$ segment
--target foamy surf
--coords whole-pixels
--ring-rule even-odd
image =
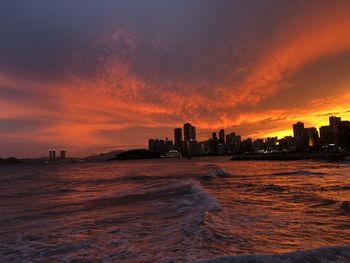
[[[350,246],[343,246],[341,247],[326,247],[317,249],[300,251],[282,254],[262,255],[229,256],[219,257],[211,259],[206,259],[193,262],[198,263],[350,263]]]
[[[209,166],[209,168],[215,168],[200,176],[200,179],[208,180],[209,179],[221,178],[230,177],[231,175],[227,170],[214,166]]]

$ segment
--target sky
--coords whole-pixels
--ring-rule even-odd
[[[66,148],[69,156],[83,156],[113,150],[146,147],[149,138],[173,138],[173,129],[189,122],[196,126],[199,140],[209,139],[211,132],[223,128],[228,132],[234,131],[246,138],[290,135],[292,124],[302,120],[306,126],[319,126],[327,124],[329,115],[335,115],[350,120],[350,1],[346,0],[179,0],[122,0],[118,1],[66,0],[1,0],[0,5],[0,157],[31,157],[46,156],[49,148]]]

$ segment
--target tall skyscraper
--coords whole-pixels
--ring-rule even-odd
[[[195,154],[196,150],[197,141],[196,140],[196,127],[191,125],[190,123],[186,123],[185,125],[184,123],[184,136],[183,153],[184,156],[189,155]]]
[[[211,153],[213,154],[217,154],[217,150],[218,140],[216,133],[217,132],[213,132],[212,134],[211,143]]]
[[[347,144],[349,144],[345,142],[350,140],[348,137],[346,130],[348,129],[347,126],[348,121],[341,121],[341,117],[331,116],[329,118],[329,125],[320,127],[320,140],[322,145],[329,145],[334,144],[332,145],[340,146],[345,149]]]
[[[319,145],[319,135],[317,129],[314,127],[310,127],[312,128],[308,128],[304,129],[306,130],[307,141],[309,149],[318,149]]]
[[[178,152],[182,152],[182,129],[180,128],[175,128],[174,131],[174,149],[178,151]]]
[[[341,121],[341,117],[331,116],[330,115],[329,120],[330,126],[336,126],[340,125]]]
[[[300,122],[295,123],[297,124],[293,124],[293,135],[295,138],[303,136],[305,134],[304,123]]]
[[[196,140],[196,127],[195,126],[191,126],[191,140]]]
[[[220,143],[224,144],[225,142],[225,133],[224,129],[221,129],[219,132],[219,143]]]
[[[186,123],[186,125],[185,123],[183,128],[184,132],[184,141],[190,141],[191,137],[191,133],[192,131],[191,127],[192,127],[190,123]]]
[[[192,140],[196,140],[196,127],[191,125],[190,123],[186,123],[185,125],[184,123],[184,141],[187,141],[188,142]]]
[[[66,150],[62,149],[60,151],[60,159],[62,159],[62,160],[66,158]]]
[[[241,136],[237,135],[233,132],[232,132],[226,136],[226,142],[228,150],[230,153],[234,153],[235,154],[240,152],[241,144]]]

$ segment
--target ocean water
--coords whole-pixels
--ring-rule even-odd
[[[275,161],[251,162],[230,162],[227,157],[213,158],[172,159],[57,165],[29,165],[0,167],[0,262],[220,262],[350,262],[350,164],[312,161],[279,162]]]

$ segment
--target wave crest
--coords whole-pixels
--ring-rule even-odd
[[[94,207],[101,207],[117,205],[127,205],[131,203],[140,202],[144,202],[156,200],[162,200],[166,199],[173,198],[177,201],[180,201],[184,199],[189,199],[194,201],[194,205],[198,205],[204,208],[208,211],[213,211],[220,210],[221,207],[217,200],[210,194],[202,190],[199,186],[192,182],[181,182],[174,182],[170,184],[163,184],[124,193],[120,195],[111,197],[107,197],[93,200],[92,202]]]
[[[200,178],[205,180],[218,178],[218,177],[222,178],[223,176],[223,178],[231,176],[231,174],[227,171],[224,169],[223,169],[219,168],[221,169],[216,169],[205,174],[200,177]]]
[[[350,246],[344,246],[342,247],[327,247],[311,250],[306,250],[293,252],[284,254],[262,255],[233,256],[228,256],[220,257],[212,259],[208,259],[196,261],[196,263],[249,263],[247,262],[256,263],[350,263]]]

